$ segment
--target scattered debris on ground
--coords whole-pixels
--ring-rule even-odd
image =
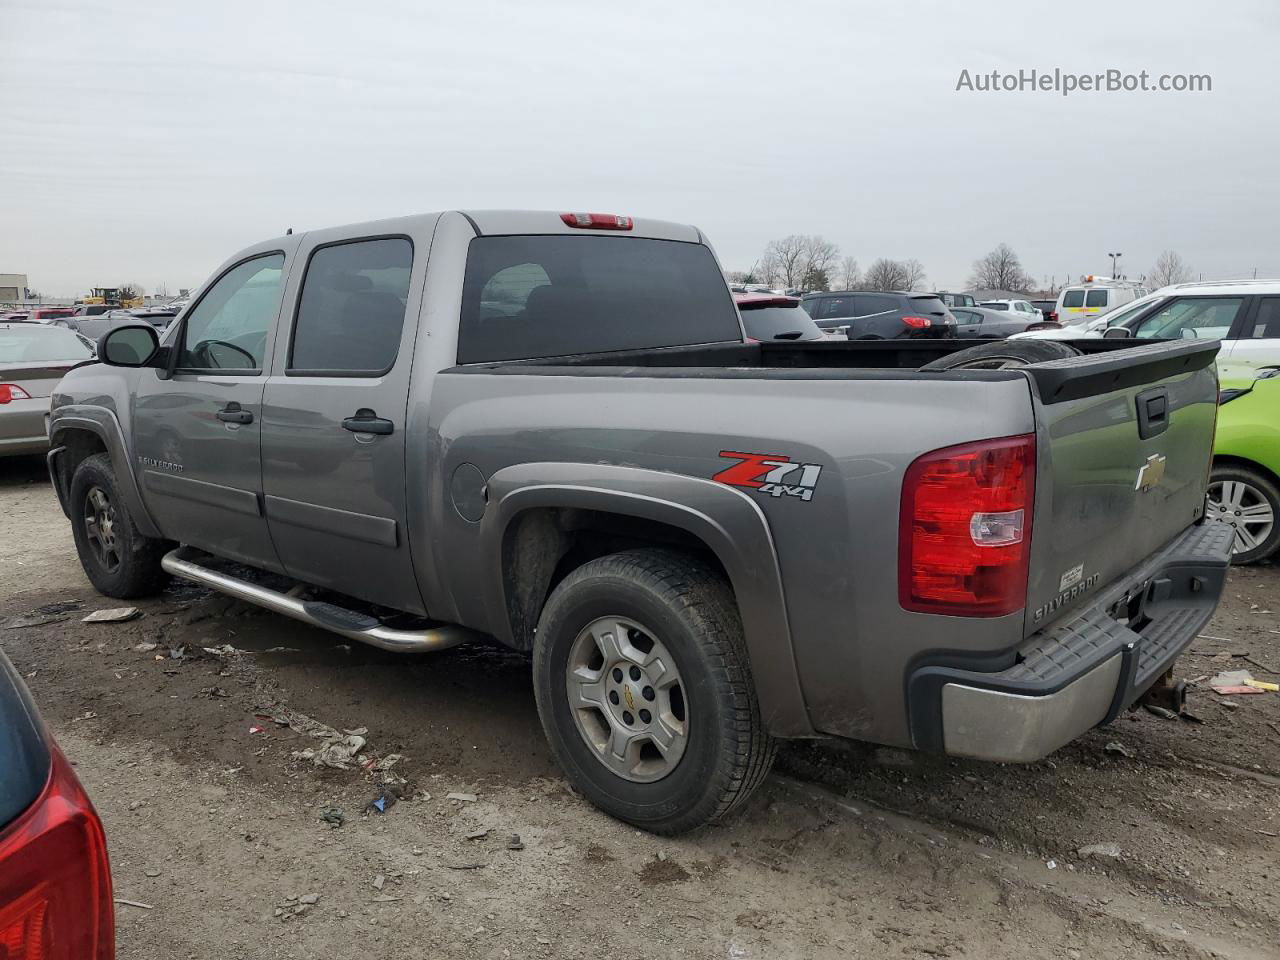
[[[123,623],[137,618],[141,612],[137,607],[125,607],[121,608],[112,608],[96,610],[84,617],[81,622],[88,623]]]

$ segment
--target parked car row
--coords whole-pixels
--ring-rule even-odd
[[[177,315],[173,310],[164,308],[138,308],[130,309],[112,308],[100,314],[61,318],[57,323],[96,341],[112,329],[144,321],[162,331],[170,325]]]

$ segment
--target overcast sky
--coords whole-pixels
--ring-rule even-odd
[[[250,2],[0,0],[0,272],[21,272],[46,295],[73,296],[99,285],[195,286],[237,248],[284,232],[437,209],[507,207],[605,211],[691,222],[705,229],[727,269],[749,267],[770,237],[819,232],[865,265],[878,256],[921,259],[934,288],[962,287],[973,260],[1001,241],[1011,244],[1036,279],[1107,270],[1109,251],[1122,251],[1125,272],[1136,276],[1166,247],[1208,276],[1280,276],[1280,5],[1271,0],[947,3],[943,2],[609,2],[605,0]],[[960,72],[1072,70],[1211,74],[1210,93],[957,93]]]

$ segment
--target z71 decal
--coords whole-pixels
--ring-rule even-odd
[[[806,502],[811,500],[821,471],[821,465],[793,462],[788,456],[726,451],[721,451],[719,457],[740,461],[714,475],[713,480],[730,485],[755,489],[776,498],[783,496],[796,497]]]

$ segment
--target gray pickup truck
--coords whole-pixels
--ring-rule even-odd
[[[404,653],[439,650],[476,637],[530,652],[538,711],[555,755],[576,787],[608,813],[658,833],[690,829],[731,811],[766,775],[778,738],[840,737],[998,761],[1035,761],[1151,694],[1175,694],[1170,665],[1211,616],[1224,584],[1232,533],[1203,514],[1217,394],[1214,342],[973,345],[949,340],[748,342],[712,249],[695,227],[596,214],[450,211],[280,237],[243,250],[222,266],[168,331],[141,324],[109,332],[96,362],[68,373],[52,397],[50,470],[89,579],[104,595],[137,598],[178,575],[356,640]]]

